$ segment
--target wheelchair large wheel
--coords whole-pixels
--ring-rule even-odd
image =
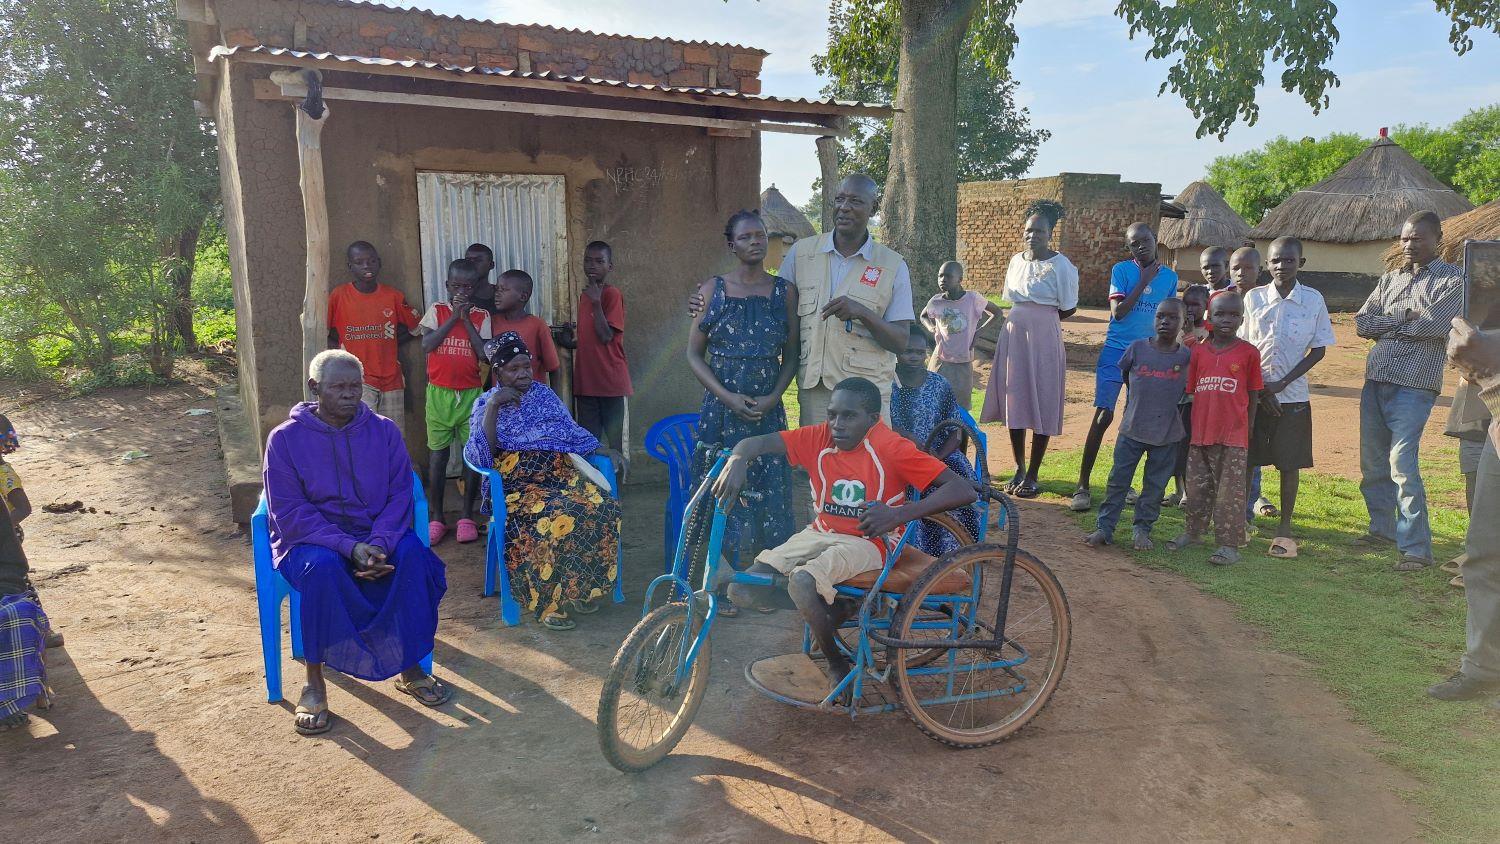
[[[711,661],[711,639],[705,639],[682,687],[674,682],[684,639],[695,635],[697,627],[689,622],[689,609],[685,603],[675,602],[662,605],[643,618],[625,639],[614,658],[601,695],[596,723],[602,751],[611,765],[627,773],[645,770],[665,757],[685,735],[701,703],[708,684]]]
[[[903,597],[891,628],[891,638],[907,642],[952,641],[971,644],[947,649],[945,654],[918,665],[896,653],[915,649],[926,657],[934,648],[889,646],[887,658],[904,710],[923,732],[943,743],[962,748],[982,747],[1011,737],[1043,708],[1061,680],[1071,642],[1071,623],[1066,598],[1059,582],[1045,565],[1028,553],[1016,551],[1005,614],[1003,640],[995,635],[1005,571],[1005,546],[981,545],[958,549],[934,563]],[[957,595],[970,596],[971,590],[956,591],[954,583],[964,581],[977,585],[977,604],[952,599]]]

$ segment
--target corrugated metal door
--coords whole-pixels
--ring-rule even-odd
[[[424,299],[426,306],[446,298],[444,287],[448,262],[464,256],[467,245],[477,242],[490,246],[495,254],[496,271],[491,275],[492,282],[502,271],[516,267],[530,273],[535,281],[535,289],[527,310],[550,323],[559,323],[569,316],[566,280],[567,245],[565,207],[565,177],[558,175],[524,175],[448,172],[421,172],[417,173]]]

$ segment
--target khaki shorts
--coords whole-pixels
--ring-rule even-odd
[[[364,384],[362,391],[362,401],[373,411],[379,415],[391,420],[404,432],[404,417],[405,413],[404,398],[405,394],[404,389],[383,392],[368,384]]]
[[[779,547],[762,551],[755,560],[768,565],[787,576],[798,570],[807,571],[814,579],[820,596],[831,605],[836,597],[835,585],[864,572],[880,569],[884,563],[884,558],[874,543],[865,538],[835,533],[825,533],[808,527],[793,535]]]
[[[798,387],[799,417],[799,426],[806,427],[827,422],[827,411],[833,390],[820,384],[819,386],[808,388]],[[891,383],[878,385],[881,391],[882,404],[881,417],[890,426],[890,409]]]

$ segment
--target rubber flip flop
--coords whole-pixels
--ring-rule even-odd
[[[1071,497],[1069,505],[1070,510],[1074,512],[1086,512],[1092,508],[1092,503],[1091,494],[1087,491],[1078,491]]]
[[[455,533],[457,542],[462,543],[471,543],[477,540],[478,536],[478,529],[477,525],[473,520],[467,519],[460,519],[456,525]]]
[[[1403,556],[1401,560],[1394,566],[1394,570],[1400,572],[1412,572],[1421,570],[1434,565],[1432,560],[1411,556]]]
[[[1464,579],[1463,575],[1461,574],[1450,578],[1449,585],[1461,589],[1465,588]]]
[[[1217,566],[1231,566],[1235,564],[1239,561],[1239,555],[1237,550],[1228,546],[1222,546],[1208,559],[1211,564]]]
[[[1441,571],[1454,575],[1459,575],[1461,572],[1461,568],[1467,558],[1467,554],[1462,554],[1457,557],[1444,563],[1439,567]]]
[[[1259,515],[1273,518],[1279,516],[1279,511],[1277,507],[1267,500],[1262,499],[1256,503],[1256,510]]]
[[[1015,493],[1016,497],[1024,499],[1033,499],[1039,496],[1041,490],[1038,484],[1034,483],[1024,483],[1016,488]]]
[[[443,522],[437,521],[431,521],[428,528],[429,532],[429,542],[431,546],[437,546],[446,535],[447,531],[447,527]]]
[[[418,702],[428,707],[436,707],[445,703],[452,698],[452,690],[429,674],[423,680],[413,683],[397,680],[394,687],[399,692],[413,696]],[[432,697],[424,696],[422,692],[430,692]]]
[[[331,727],[332,714],[328,709],[326,701],[312,706],[305,705],[299,701],[294,710],[294,718],[297,716],[310,715],[314,717],[311,725],[305,727],[294,720],[294,728],[297,733],[304,736],[313,736],[328,732]]]
[[[1295,540],[1288,537],[1277,537],[1271,542],[1268,552],[1269,556],[1280,558],[1296,558],[1298,555],[1298,545]]]

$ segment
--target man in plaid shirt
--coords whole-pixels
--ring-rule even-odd
[[[1395,570],[1412,572],[1433,564],[1426,496],[1418,465],[1418,446],[1424,428],[1442,386],[1446,359],[1446,341],[1453,318],[1459,315],[1462,304],[1462,277],[1459,268],[1437,258],[1441,235],[1440,219],[1431,211],[1417,213],[1405,220],[1400,237],[1407,266],[1384,274],[1354,319],[1358,335],[1376,341],[1368,356],[1361,400],[1361,487],[1369,517],[1369,532],[1353,544],[1369,548],[1395,546],[1401,555]]]

